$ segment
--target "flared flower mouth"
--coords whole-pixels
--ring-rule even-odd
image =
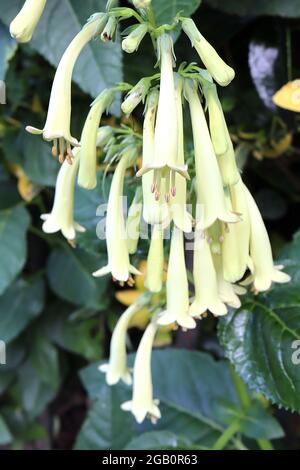
[[[171,196],[176,197],[176,173],[189,180],[191,179],[188,173],[188,168],[186,165],[182,166],[168,165],[163,164],[163,165],[153,163],[145,166],[137,172],[136,176],[141,177],[148,173],[148,172],[153,171],[153,182],[151,186],[151,192],[155,195],[155,199],[157,202],[160,198],[162,193],[162,180],[165,179],[165,198],[166,202],[170,202]]]
[[[66,136],[62,134],[51,134],[46,132],[42,129],[38,129],[31,126],[27,126],[26,129],[27,132],[34,135],[43,135],[43,139],[48,142],[53,142],[52,151],[52,155],[55,157],[59,156],[60,163],[63,163],[66,158],[72,164],[73,156],[72,147],[80,147],[80,144],[77,139],[70,136]]]

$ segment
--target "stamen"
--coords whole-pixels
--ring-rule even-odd
[[[176,173],[177,172],[173,171],[171,173],[171,193],[174,198],[176,195]]]
[[[168,204],[170,201],[170,172],[167,172],[165,176],[166,184],[166,192],[165,199]]]
[[[155,200],[158,201],[159,201],[161,194],[159,191],[156,191],[155,196]]]
[[[58,155],[58,141],[56,138],[53,142],[52,152],[52,156],[55,157],[59,156]]]
[[[219,242],[222,243],[224,242],[225,238],[222,234],[219,238]]]
[[[60,163],[63,163],[64,161],[65,154],[66,150],[66,146],[64,138],[60,138],[59,141],[59,159]]]

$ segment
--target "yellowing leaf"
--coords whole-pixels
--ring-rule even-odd
[[[134,289],[127,289],[129,290],[125,290],[117,292],[116,295],[115,294],[117,300],[121,303],[126,306],[128,306],[132,305],[133,301],[134,303],[140,295],[140,293],[138,290]]]
[[[286,83],[273,97],[273,102],[278,106],[284,109],[290,110],[296,112],[300,112],[300,79],[299,79]]]

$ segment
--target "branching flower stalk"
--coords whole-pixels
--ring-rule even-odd
[[[94,14],[67,48],[57,69],[52,88],[46,124],[42,130],[27,127],[29,132],[43,135],[45,140],[54,142],[52,152],[62,163],[67,156],[58,174],[53,208],[50,214],[44,216],[43,230],[48,233],[61,231],[66,238],[74,243],[76,230],[84,230],[74,220],[73,212],[76,177],[79,169],[78,185],[91,190],[97,186],[98,153],[96,148],[101,146],[108,172],[113,172],[109,194],[106,221],[107,265],[93,274],[98,277],[110,274],[115,281],[132,286],[140,271],[130,262],[130,255],[138,255],[142,220],[150,225],[151,239],[148,247],[147,264],[143,296],[126,310],[117,324],[112,337],[109,363],[100,367],[110,385],[122,380],[129,385],[131,378],[127,363],[126,338],[131,319],[138,310],[149,302],[153,315],[140,343],[134,363],[132,400],[122,405],[123,410],[131,411],[140,424],[147,415],[154,421],[160,418],[159,402],[154,398],[151,371],[151,353],[156,332],[165,324],[186,329],[195,328],[197,319],[205,317],[209,311],[216,317],[226,315],[229,309],[240,308],[242,296],[249,285],[256,294],[268,290],[273,283],[287,283],[291,278],[282,271],[283,267],[274,265],[271,246],[264,223],[254,199],[242,179],[235,160],[235,153],[215,83],[226,87],[233,79],[236,73],[218,54],[202,35],[193,21],[178,14],[172,24],[157,27],[151,0],[133,0],[134,8],[116,8],[115,0],[109,0],[106,12]],[[87,43],[99,35],[104,42],[115,40],[120,23],[129,19],[135,19],[137,23],[130,28],[122,43],[123,50],[131,55],[140,47],[145,36],[150,33],[160,71],[151,77],[142,77],[136,85],[118,84],[110,90],[104,90],[92,104],[79,141],[71,135],[71,85],[73,69],[79,54]],[[138,106],[144,106],[144,119],[142,135],[138,131],[127,126],[113,127],[105,125],[99,128],[102,115],[120,91],[125,93],[121,111],[127,116],[133,113]],[[18,16],[11,24],[11,34],[20,41],[29,41],[47,2],[27,0]],[[173,37],[169,32],[180,27],[187,34],[198,53],[205,70],[194,64],[176,64]],[[124,183],[128,173],[135,195],[127,218],[124,214]],[[193,141],[186,145],[187,139],[183,125],[189,110],[191,118]],[[188,272],[185,259],[186,250],[193,250],[193,273]],[[166,256],[168,245],[166,239],[172,233],[169,256]],[[192,278],[194,286],[188,282]]]

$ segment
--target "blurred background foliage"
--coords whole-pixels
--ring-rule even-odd
[[[43,124],[55,69],[64,50],[89,15],[105,7],[105,0],[49,0],[46,11],[30,45],[19,46],[10,38],[7,27],[24,0],[1,0],[0,23],[0,79],[6,82],[7,102],[0,109],[0,339],[7,343],[7,365],[0,365],[0,446],[16,449],[154,449],[259,448],[300,449],[300,366],[292,363],[292,343],[300,338],[300,245],[299,222],[300,200],[300,114],[278,109],[272,104],[272,95],[287,81],[300,77],[300,9],[299,0],[202,0],[169,0],[153,0],[158,23],[170,22],[179,9],[195,19],[200,30],[236,70],[236,80],[220,93],[244,178],[255,196],[267,224],[276,256],[283,259],[293,277],[292,283],[272,290],[269,294],[246,298],[241,309],[231,313],[218,324],[211,316],[199,323],[197,330],[186,333],[163,330],[158,337],[153,359],[155,396],[161,400],[163,417],[155,427],[149,423],[137,427],[131,416],[120,410],[120,403],[128,399],[129,389],[124,386],[107,387],[97,367],[107,355],[112,329],[119,315],[144,287],[141,280],[133,290],[123,290],[112,284],[110,279],[95,279],[89,274],[106,261],[105,243],[96,238],[96,227],[100,219],[95,210],[106,199],[101,187],[102,173],[100,167],[98,188],[90,192],[78,189],[76,195],[76,219],[88,229],[73,250],[58,234],[50,237],[42,233],[40,215],[51,208],[58,164],[51,156],[49,145],[25,133],[24,126],[29,124],[39,127]],[[136,55],[123,57],[119,41],[106,45],[97,40],[86,48],[75,69],[73,92],[73,133],[79,136],[91,101],[103,88],[124,80],[134,84],[143,76],[152,74],[155,61],[150,42],[145,42]],[[127,345],[134,352],[150,312],[142,311],[135,320]],[[197,59],[186,38],[180,37],[176,45],[177,62]],[[113,125],[121,121],[117,102],[106,122]],[[142,115],[142,108],[130,119],[129,124],[140,129]],[[141,248],[137,260],[143,264],[145,253]]]

